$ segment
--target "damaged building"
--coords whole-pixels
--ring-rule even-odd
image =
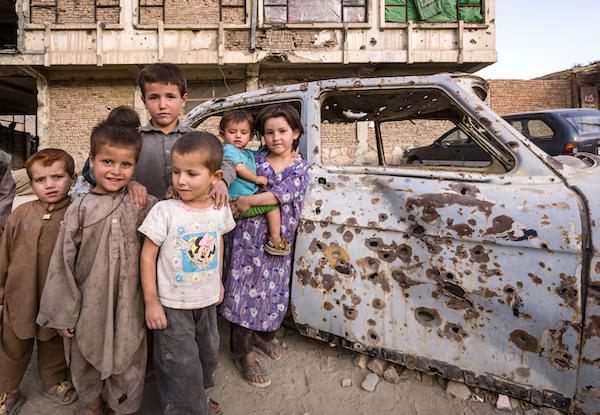
[[[134,81],[141,66],[154,62],[169,62],[181,65],[189,81],[190,97],[186,110],[207,99],[272,85],[339,77],[369,77],[387,75],[423,74],[450,71],[474,72],[496,61],[495,34],[495,0],[87,0],[0,0],[0,124],[24,133],[30,139],[39,137],[40,145],[61,147],[71,152],[79,163],[87,155],[89,129],[114,106],[125,104],[134,106],[145,120],[144,108]]]

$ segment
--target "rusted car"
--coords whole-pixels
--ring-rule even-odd
[[[328,80],[266,89],[209,101],[194,108],[183,122],[202,129],[214,128],[221,114],[236,107],[255,112],[268,103],[289,102],[300,110],[305,129],[299,149],[311,164],[311,180],[296,241],[291,301],[292,318],[302,334],[423,371],[565,411],[591,414],[600,413],[600,222],[599,157],[589,154],[554,158],[541,151],[485,105],[486,83],[475,76],[446,74],[434,76]],[[456,126],[489,156],[489,162],[476,166],[403,164],[403,149],[427,143]]]

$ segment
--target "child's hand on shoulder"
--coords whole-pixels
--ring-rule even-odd
[[[266,186],[268,183],[268,179],[264,176],[257,176],[255,182],[256,185],[261,186]]]
[[[161,330],[167,328],[167,320],[166,315],[162,306],[160,302],[156,301],[146,305],[145,310],[145,317],[146,323],[148,328],[152,330]]]
[[[229,196],[227,186],[222,180],[216,183],[209,192],[209,196],[215,200],[213,205],[215,209],[220,209],[227,204],[229,200]]]
[[[135,206],[142,209],[146,207],[147,201],[147,190],[145,186],[133,180],[131,180],[127,185],[127,189],[132,200]]]

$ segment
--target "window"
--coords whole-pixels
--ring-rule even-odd
[[[15,0],[10,0],[6,1],[0,1],[0,49],[11,49],[15,50],[17,47],[17,26],[18,22],[16,13]]]
[[[204,25],[208,24],[215,25],[221,22],[228,24],[246,24],[246,0],[204,0],[202,5],[194,5],[193,8],[187,0],[139,0],[139,24],[156,24],[157,21],[162,21],[166,24],[175,24]]]
[[[554,135],[553,131],[547,123],[541,120],[537,119],[527,121],[528,135],[530,138],[539,139],[552,139]]]
[[[511,169],[513,161],[510,156],[485,129],[460,110],[448,96],[439,89],[408,88],[396,90],[371,90],[327,93],[321,98],[321,160],[323,164],[337,166],[400,166],[421,169],[425,164],[429,169],[478,170],[499,173]]]
[[[394,23],[405,23],[409,21],[419,22],[417,21],[438,23],[464,21],[468,23],[481,23],[484,21],[483,14],[484,7],[483,0],[385,0],[385,22]]]
[[[266,23],[273,24],[300,23],[340,23],[345,22],[358,23],[367,21],[367,0],[264,0],[264,19]]]
[[[109,24],[118,24],[120,20],[120,0],[96,0],[89,4],[83,4],[78,0],[62,0],[59,6],[58,0],[30,0],[30,22],[38,24],[93,24],[97,22],[101,22]]]

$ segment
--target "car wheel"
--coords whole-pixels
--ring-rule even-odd
[[[423,163],[421,159],[415,157],[408,160],[408,164],[418,165],[422,165]]]

